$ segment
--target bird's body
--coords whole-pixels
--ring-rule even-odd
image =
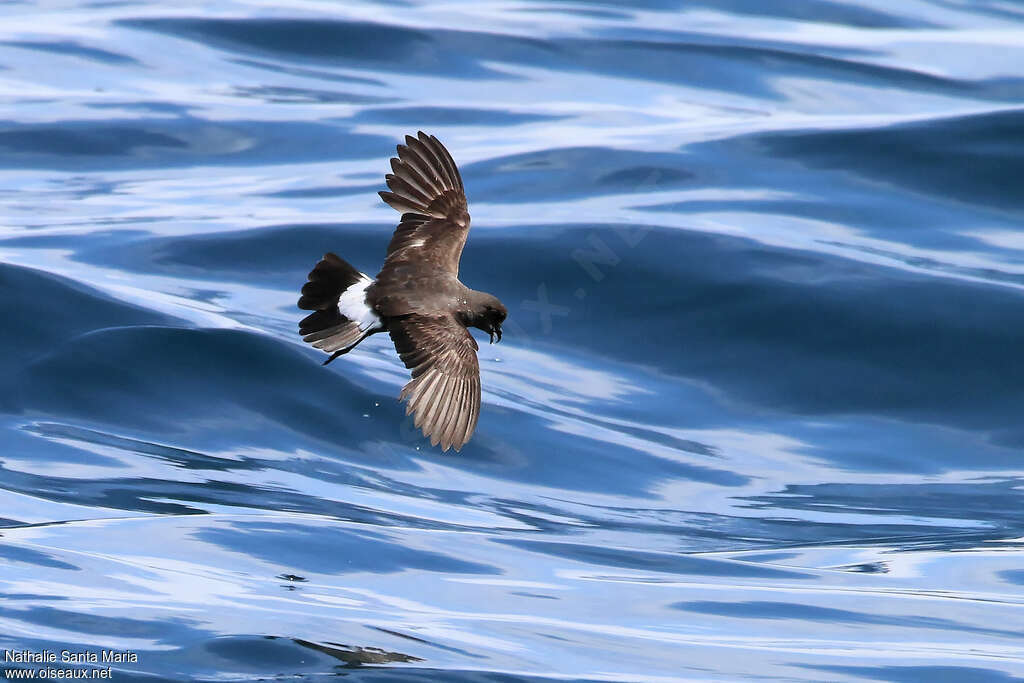
[[[415,413],[415,423],[434,444],[458,450],[472,437],[480,411],[480,381],[476,342],[466,328],[477,327],[499,338],[507,310],[495,296],[467,288],[458,278],[459,259],[471,224],[461,177],[453,160],[437,138],[420,132],[416,138],[408,136],[391,163],[394,173],[386,176],[390,192],[379,192],[384,201],[403,214],[388,247],[385,262],[376,278],[371,278],[332,253],[327,253],[310,274],[298,304],[302,309],[315,311],[299,323],[304,340],[332,355],[324,364],[349,351],[368,336],[388,331],[403,362],[412,372],[412,380],[404,387],[399,399],[408,400],[407,413]]]

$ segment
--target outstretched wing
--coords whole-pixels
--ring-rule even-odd
[[[476,342],[466,329],[450,316],[428,316],[413,314],[390,321],[389,333],[402,360],[412,372],[412,380],[405,385],[398,399],[407,401],[406,414],[415,413],[414,423],[431,441],[432,446],[440,443],[444,451],[453,446],[457,452],[469,440],[475,429],[480,412],[481,390]]]
[[[391,191],[380,191],[380,196],[390,206],[403,214],[400,222],[389,245],[385,262],[378,279],[386,282],[390,273],[402,270],[402,264],[412,262],[429,264],[444,273],[457,277],[460,257],[469,231],[470,219],[462,180],[456,165],[449,153],[436,137],[427,135],[420,130],[417,138],[406,136],[406,144],[397,146],[398,157],[390,159],[394,173],[386,175],[386,182]]]

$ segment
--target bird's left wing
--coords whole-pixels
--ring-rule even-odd
[[[432,446],[440,443],[444,451],[453,446],[457,452],[469,440],[475,429],[480,412],[481,390],[477,353],[478,345],[466,328],[449,315],[433,316],[413,314],[391,320],[389,327],[389,333],[402,360],[412,372],[412,380],[406,384],[401,393],[400,400],[408,400],[406,414],[415,413],[415,424],[431,441]]]
[[[457,277],[460,257],[470,228],[470,219],[462,179],[454,160],[439,140],[420,131],[416,137],[406,136],[404,145],[397,145],[398,157],[391,159],[393,174],[387,174],[386,181],[390,190],[379,193],[384,201],[403,215],[389,246],[381,275],[386,281],[389,271],[399,270],[403,262],[428,262],[444,273]]]

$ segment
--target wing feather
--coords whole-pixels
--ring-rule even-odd
[[[446,393],[450,378],[440,373],[434,373],[438,378],[431,387],[430,394],[426,399],[426,405],[421,409],[422,415],[421,425],[440,425],[429,434],[432,445],[435,445],[439,430],[444,427],[441,417],[442,408],[447,399]]]
[[[418,183],[423,184],[425,189],[434,194],[441,194],[445,188],[444,184],[440,182],[439,175],[431,167],[431,162],[407,144],[397,146],[398,162],[406,168],[408,173],[416,179]],[[411,139],[408,135],[405,141],[409,142]]]
[[[414,423],[434,445],[440,444],[444,451],[454,447],[457,452],[470,438],[477,422],[480,408],[480,381],[477,354],[478,346],[466,328],[449,315],[435,316],[412,314],[391,321],[389,331],[400,357],[411,372],[412,378],[404,387],[399,398],[407,401],[406,414],[415,414]]]
[[[459,432],[460,426],[463,420],[463,413],[456,409],[462,404],[467,396],[468,383],[461,383],[456,388],[456,392],[451,398],[449,402],[449,419],[446,420],[446,427],[441,436],[441,443],[443,448],[449,448],[456,440],[456,436]]]
[[[443,448],[449,447],[451,443],[448,436],[454,422],[454,410],[458,395],[461,391],[461,384],[454,379],[448,379],[445,391],[441,394],[442,400],[436,415],[436,420],[440,427],[438,431],[432,436],[432,446],[440,442]]]
[[[445,169],[447,177],[451,185],[461,191],[464,191],[461,175],[451,155],[434,135],[426,136],[420,133],[423,144],[431,149],[437,159]]]
[[[447,170],[441,161],[425,142],[427,137],[421,130],[416,138],[407,135],[405,139],[406,145],[425,165],[424,170],[430,174],[432,180],[442,188],[449,189],[455,189],[455,185],[448,176]]]
[[[380,191],[380,196],[389,205],[404,214],[391,242],[384,265],[377,279],[385,288],[396,269],[408,262],[427,263],[440,273],[457,277],[461,255],[470,227],[470,219],[462,179],[454,160],[438,139],[420,131],[418,137],[406,136],[405,145],[397,145],[398,156],[390,161],[393,173],[385,176],[389,191]]]
[[[406,180],[401,176],[393,174],[386,174],[386,181],[389,187],[402,197],[411,199],[415,201],[417,206],[427,206],[433,201],[432,196],[422,190],[412,182]]]
[[[390,162],[394,176],[396,176],[415,188],[425,197],[432,197],[440,193],[439,189],[431,186],[416,174],[410,171],[409,167],[397,158],[391,158]]]

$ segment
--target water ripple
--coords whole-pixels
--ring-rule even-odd
[[[1010,681],[1024,676],[1019,609],[1024,602],[1021,395],[1022,209],[1024,13],[1006,3],[650,0],[619,7],[600,2],[263,4],[240,0],[218,6],[94,2],[57,15],[25,2],[0,8],[0,85],[8,103],[0,127],[0,382],[0,645],[10,650],[136,651],[139,662],[113,665],[117,680],[243,680],[272,677],[479,681],[599,680]],[[439,135],[460,162],[475,222],[460,271],[465,283],[497,293],[511,310],[501,345],[480,345],[484,408],[475,438],[455,457],[430,449],[395,398],[407,375],[387,338],[376,337],[329,367],[296,337],[296,293],[319,255],[334,250],[370,274],[378,268],[396,217],[375,198],[395,144],[419,128]]]

